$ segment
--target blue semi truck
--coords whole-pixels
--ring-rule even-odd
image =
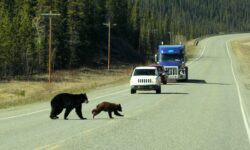
[[[183,45],[159,45],[158,51],[156,55],[155,56],[155,61],[160,65],[164,67],[165,71],[168,75],[168,79],[174,79],[178,81],[187,81],[188,79],[188,68],[186,65],[186,60],[187,62],[185,51],[185,46]]]

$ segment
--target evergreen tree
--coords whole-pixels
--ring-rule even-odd
[[[28,75],[39,72],[46,72],[48,63],[48,34],[49,28],[48,17],[41,16],[41,14],[50,12],[55,13],[59,13],[62,15],[53,18],[52,31],[53,48],[52,50],[53,58],[52,62],[54,69],[61,69],[76,68],[106,61],[107,57],[107,28],[103,24],[110,18],[112,22],[118,25],[112,28],[112,33],[111,53],[117,55],[111,58],[121,59],[127,51],[123,50],[129,47],[133,50],[128,55],[138,54],[146,60],[148,55],[151,57],[162,40],[166,44],[170,43],[175,44],[180,41],[176,37],[189,39],[211,34],[216,34],[238,32],[249,32],[250,28],[250,0],[183,0],[52,0],[0,0],[0,77],[5,77],[19,75]]]

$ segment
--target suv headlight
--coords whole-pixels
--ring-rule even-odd
[[[136,84],[136,80],[133,78],[131,78],[130,83],[130,85],[132,85]]]

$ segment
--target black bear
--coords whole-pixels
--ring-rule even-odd
[[[119,113],[118,112],[118,111],[122,112],[122,108],[120,104],[118,104],[107,102],[103,102],[99,104],[98,104],[95,109],[92,110],[93,118],[97,115],[102,111],[108,112],[109,116],[110,119],[114,118],[112,117],[112,113],[113,111],[116,116],[124,116]]]
[[[88,103],[88,99],[86,93],[80,94],[76,94],[63,93],[56,95],[51,101],[51,109],[52,109],[50,114],[50,118],[53,119],[58,119],[57,115],[58,115],[62,112],[64,108],[66,109],[64,115],[64,119],[67,120],[67,117],[71,111],[71,110],[75,108],[76,113],[79,117],[81,119],[87,119],[82,116],[82,112],[81,107],[82,109],[82,103]]]

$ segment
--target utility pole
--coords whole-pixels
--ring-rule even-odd
[[[168,32],[169,36],[169,43],[171,46],[172,42],[172,34],[171,36],[172,32]]]
[[[111,55],[110,49],[111,45],[111,42],[110,44],[111,40],[111,26],[116,26],[116,24],[111,24],[111,20],[109,17],[108,22],[109,23],[104,23],[102,24],[108,27],[108,70],[110,70],[110,60],[111,58],[110,59]]]
[[[51,10],[49,13],[44,13],[40,15],[43,16],[49,17],[49,38],[48,43],[49,41],[48,57],[48,80],[50,84],[51,82],[51,57],[52,41],[52,17],[55,16],[60,16],[60,14],[53,14]]]

